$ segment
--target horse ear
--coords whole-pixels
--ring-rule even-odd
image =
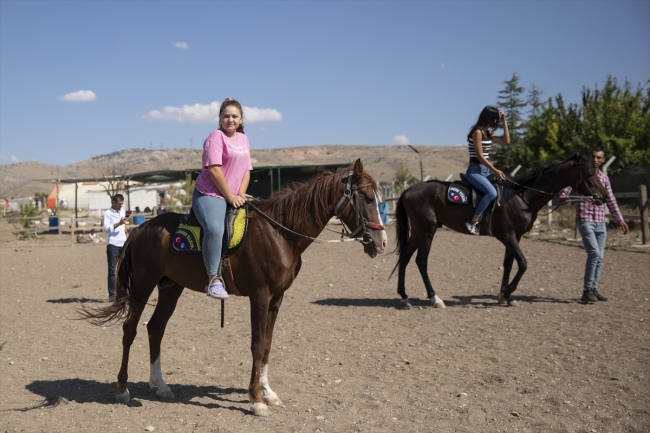
[[[582,158],[579,154],[575,153],[572,159],[573,159],[574,163],[578,165],[582,163]]]
[[[353,169],[354,173],[357,178],[361,178],[363,171],[363,166],[360,159],[357,159],[353,165]]]

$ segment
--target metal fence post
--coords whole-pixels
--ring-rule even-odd
[[[642,230],[642,242],[644,246],[648,244],[649,219],[648,204],[647,193],[647,189],[646,185],[642,184],[639,187],[639,204],[641,220]]]

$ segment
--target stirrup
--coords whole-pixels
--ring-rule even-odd
[[[229,296],[227,292],[224,284],[223,279],[220,275],[214,275],[210,280],[209,284],[205,288],[207,295],[212,298],[221,300],[228,299]],[[217,293],[211,292],[210,288],[218,278],[219,282],[214,284],[220,284],[222,288],[222,291],[218,291]]]

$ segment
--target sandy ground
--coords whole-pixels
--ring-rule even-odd
[[[268,419],[251,416],[246,395],[251,366],[248,299],[235,297],[227,301],[225,329],[219,328],[219,303],[197,293],[184,292],[163,341],[162,370],[177,399],[161,402],[148,387],[149,368],[146,329],[142,323],[131,353],[129,386],[133,400],[127,405],[115,404],[114,396],[121,355],[121,326],[97,327],[72,319],[77,301],[92,307],[105,305],[105,244],[70,245],[67,237],[47,236],[44,240],[16,241],[9,235],[0,240],[0,345],[0,431],[51,432],[144,432],[149,425],[162,432],[650,432],[650,255],[609,249],[605,257],[600,291],[611,299],[591,306],[579,304],[585,253],[581,248],[528,238],[521,241],[530,266],[516,294],[521,308],[502,307],[496,304],[504,248],[494,239],[470,237],[440,230],[434,242],[429,271],[438,294],[447,302],[447,309],[432,309],[425,300],[425,291],[414,264],[407,269],[407,290],[414,302],[412,310],[397,310],[396,279],[387,279],[396,259],[392,254],[369,259],[358,244],[315,244],[306,251],[302,272],[287,293],[277,322],[270,369],[270,384],[284,402]],[[143,323],[152,315],[153,305],[144,310]]]

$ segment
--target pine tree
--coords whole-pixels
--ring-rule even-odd
[[[508,124],[512,144],[519,144],[522,140],[522,131],[525,125],[522,116],[522,108],[526,106],[526,102],[521,98],[524,91],[523,87],[519,85],[519,77],[515,71],[511,79],[503,82],[506,85],[504,89],[499,91],[498,101],[497,106],[505,112]]]

